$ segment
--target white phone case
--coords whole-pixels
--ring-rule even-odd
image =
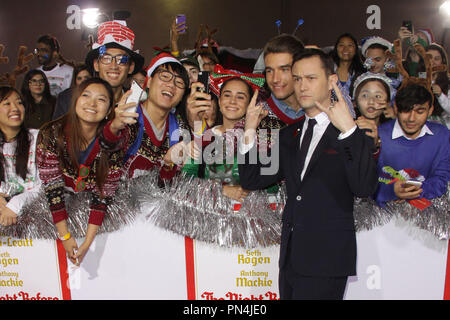
[[[411,180],[408,180],[404,183],[407,185],[413,185],[419,187],[421,187],[422,183],[423,182]]]
[[[131,88],[132,92],[131,94],[127,99],[126,103],[136,103],[136,106],[128,109],[125,111],[128,112],[135,113],[137,109],[137,105],[138,105],[141,99],[142,95],[144,91],[143,90],[136,81],[133,80]]]

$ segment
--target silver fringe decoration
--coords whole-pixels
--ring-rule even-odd
[[[225,247],[242,247],[249,248],[270,246],[280,243],[281,227],[281,216],[287,197],[284,184],[275,196],[276,210],[271,209],[268,193],[261,191],[250,192],[237,213],[233,209],[233,202],[222,194],[222,186],[220,182],[181,175],[176,177],[163,187],[159,187],[159,171],[153,170],[130,180],[122,181],[113,200],[108,206],[108,211],[98,233],[114,232],[132,223],[139,217],[163,229],[201,241]],[[405,202],[390,201],[385,208],[379,208],[372,199],[355,199],[354,210],[356,231],[370,230],[375,227],[384,225],[394,217],[400,217],[421,229],[428,231],[440,240],[449,238],[450,213],[449,209],[450,187],[445,195],[430,201],[432,205],[422,211]],[[44,192],[41,190],[38,196],[24,205],[17,224],[7,227],[0,227],[0,235],[18,238],[57,239],[57,234]],[[75,238],[83,238],[87,229],[91,199],[89,193],[79,193],[66,195],[66,207],[69,215],[68,228]]]
[[[36,197],[26,202],[22,208],[21,213],[18,217],[16,224],[6,227],[0,226],[0,235],[18,238],[47,239],[53,240],[59,238],[49,209],[48,202],[43,189],[41,189]],[[107,233],[116,231],[127,225],[132,223],[139,212],[139,208],[137,199],[134,193],[129,192],[129,184],[125,183],[119,187],[113,201],[108,205],[108,209],[103,222],[97,233]],[[89,214],[89,208],[92,201],[90,193],[86,192],[79,193],[65,193],[66,208],[69,216],[67,220],[68,228],[74,238],[81,238],[85,237],[88,224]]]
[[[154,185],[155,176],[149,175],[139,177],[134,186],[134,192],[138,192],[141,205],[141,211],[149,222],[159,227],[190,238],[226,247],[243,247],[247,248],[260,247],[265,247],[280,243],[282,206],[285,202],[285,191],[282,187],[275,196],[275,202],[279,204],[275,210],[271,209],[268,194],[264,191],[255,191],[248,194],[239,211],[233,211],[234,206],[232,201],[222,194],[222,184],[216,181],[191,177],[181,174],[160,189],[149,188],[149,185]]]
[[[430,200],[432,204],[423,210],[420,210],[414,207],[406,201],[391,201],[387,203],[385,208],[378,207],[373,199],[356,199],[354,206],[355,227],[357,231],[369,230],[375,227],[383,225],[387,223],[394,217],[400,217],[419,228],[430,232],[440,240],[449,239],[450,235],[450,207],[449,203],[450,195],[450,183],[447,188],[447,192],[440,197]]]

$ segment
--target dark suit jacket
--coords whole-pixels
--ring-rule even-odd
[[[347,276],[356,274],[356,242],[353,212],[353,196],[366,197],[374,193],[377,186],[376,164],[372,155],[373,149],[373,139],[366,136],[364,132],[358,129],[350,136],[343,140],[338,140],[339,131],[330,123],[315,150],[302,180],[299,166],[300,138],[304,120],[280,130],[279,142],[279,171],[273,175],[260,175],[261,164],[247,164],[239,165],[240,182],[242,187],[249,190],[261,189],[285,179],[287,189],[288,199],[283,213],[280,255],[280,269],[285,265],[288,241],[290,243],[291,251],[290,261],[295,271],[304,276]]]

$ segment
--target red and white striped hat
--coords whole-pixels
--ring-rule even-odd
[[[171,62],[176,63],[181,65],[181,62],[176,58],[170,54],[166,52],[162,52],[153,58],[149,65],[147,69],[147,77],[150,77],[157,67],[166,63],[170,63]]]

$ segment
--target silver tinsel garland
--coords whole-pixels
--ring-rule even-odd
[[[158,186],[159,171],[150,171],[136,178],[122,182],[113,200],[108,206],[108,212],[98,233],[114,232],[134,222],[140,216],[156,226],[183,236],[225,247],[243,247],[247,248],[264,247],[279,244],[281,232],[281,215],[286,199],[286,193],[283,185],[275,196],[277,205],[275,211],[271,207],[272,200],[265,191],[249,192],[239,211],[233,211],[234,203],[222,194],[222,184],[219,182],[180,175],[163,187]],[[450,187],[445,195],[430,201],[432,205],[422,211],[405,202],[389,202],[385,208],[379,208],[372,199],[356,199],[354,207],[355,225],[357,231],[369,230],[387,223],[394,217],[400,217],[421,229],[427,230],[439,239],[448,239],[450,220],[449,205]],[[7,227],[0,227],[0,235],[18,238],[56,239],[57,235],[45,195],[42,190],[38,196],[24,205],[17,224]],[[84,237],[87,229],[91,199],[89,193],[79,193],[66,195],[66,206],[69,214],[68,227],[73,236],[77,238]]]
[[[48,202],[43,189],[41,189],[36,197],[31,199],[25,203],[18,218],[16,224],[6,227],[0,227],[0,235],[18,238],[46,239],[53,240],[57,239],[58,235],[49,209]],[[114,199],[108,206],[108,212],[105,216],[102,226],[98,229],[98,234],[116,231],[127,225],[132,223],[139,212],[139,205],[135,193],[129,192],[130,188],[129,184],[122,184],[117,191],[117,195]],[[89,209],[92,202],[91,194],[87,192],[65,194],[66,209],[69,216],[67,220],[68,228],[73,237],[78,238],[82,238],[86,236],[89,216]]]
[[[391,201],[387,203],[385,208],[379,207],[374,200],[366,198],[362,199],[359,198],[355,199],[354,209],[355,227],[357,231],[370,230],[375,227],[384,225],[390,221],[394,217],[398,218],[400,217],[419,228],[430,232],[440,240],[449,239],[450,235],[450,207],[449,203],[450,195],[450,183],[447,188],[447,192],[440,197],[430,200],[431,205],[423,210],[421,210],[413,206],[406,201]]]
[[[266,191],[258,191],[250,192],[243,202],[239,211],[233,211],[234,203],[227,197],[222,194],[222,183],[215,181],[180,175],[170,182],[164,188],[158,189],[147,188],[153,183],[148,183],[152,176],[143,176],[134,186],[138,192],[141,205],[141,211],[151,223],[164,229],[198,240],[228,247],[234,246],[247,248],[272,246],[280,243],[282,206],[277,205],[275,211],[271,206],[271,201]],[[285,204],[284,188],[279,188],[279,192],[275,196],[274,203]]]

